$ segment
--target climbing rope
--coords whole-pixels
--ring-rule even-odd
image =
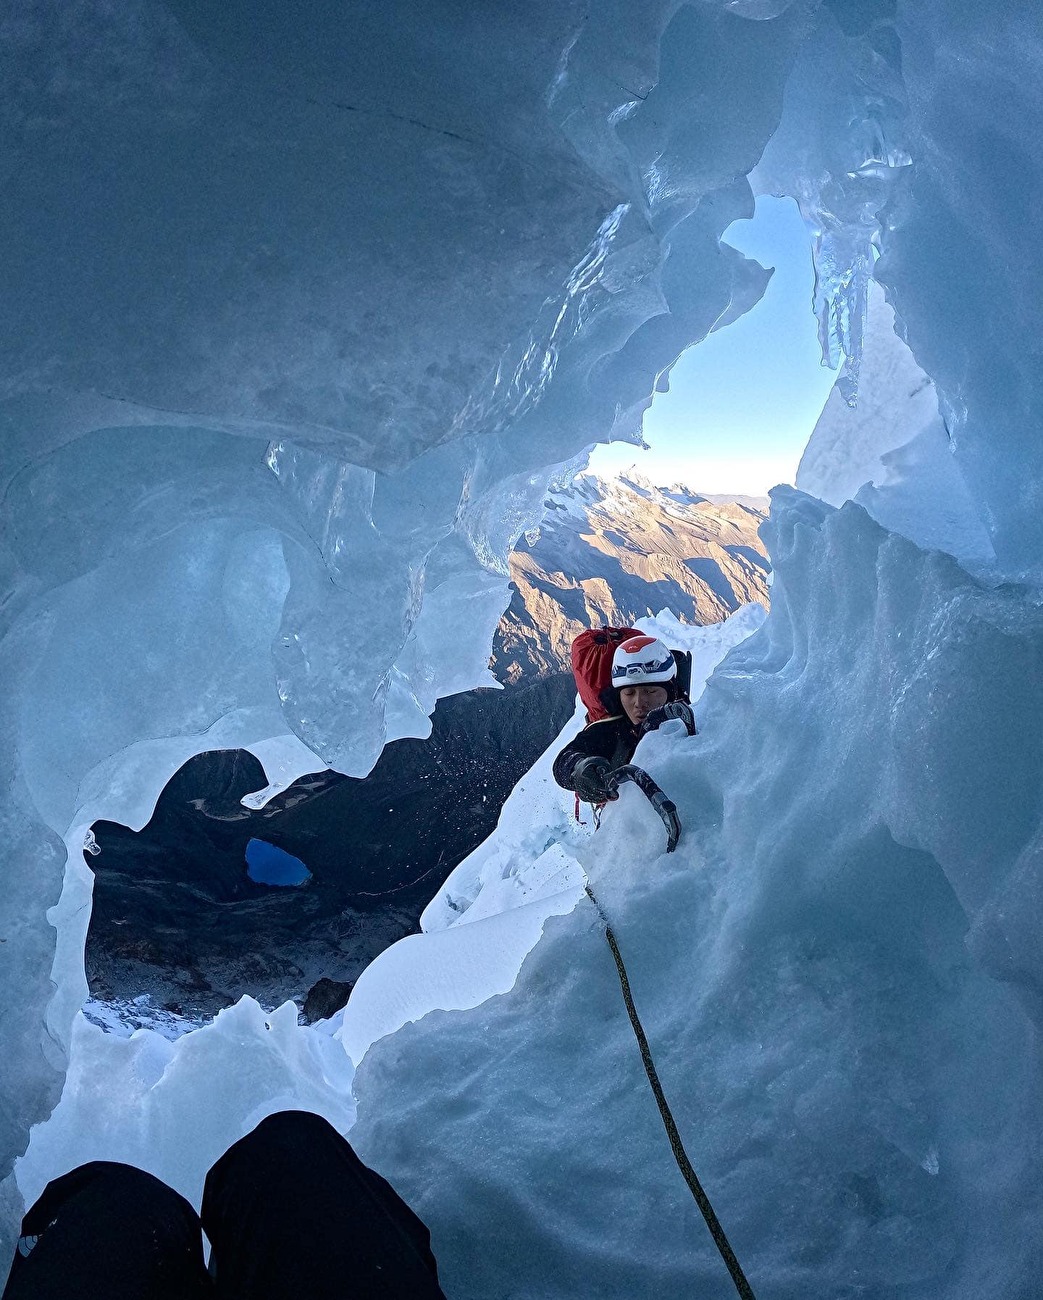
[[[588,882],[584,887],[603,924],[605,936],[614,958],[627,1011],[640,1051],[643,1064],[667,1133],[675,1160],[701,1212],[713,1239],[728,1269],[741,1300],[755,1300],[754,1293],[747,1280],[708,1197],[699,1180],[686,1152],[659,1079],[646,1036],[635,1006],[626,969],[614,933],[602,908]]]

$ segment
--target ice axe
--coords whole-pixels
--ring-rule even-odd
[[[665,825],[667,832],[667,852],[673,852],[677,846],[682,829],[675,805],[644,769],[634,764],[626,764],[612,772],[609,781],[614,796],[620,785],[628,781],[634,783],[647,798]]]

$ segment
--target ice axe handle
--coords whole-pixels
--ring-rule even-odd
[[[668,837],[667,852],[673,852],[677,846],[681,832],[681,826],[675,805],[644,769],[633,764],[626,764],[612,773],[613,786],[617,787],[627,781],[633,782],[648,799],[666,827]]]

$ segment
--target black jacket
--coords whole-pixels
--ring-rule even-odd
[[[553,776],[558,785],[569,790],[574,790],[573,775],[576,765],[585,757],[598,756],[608,759],[612,771],[630,762],[642,734],[641,730],[635,727],[623,713],[587,725],[558,755],[553,764]]]

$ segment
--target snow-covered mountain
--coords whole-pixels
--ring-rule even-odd
[[[706,498],[681,485],[660,489],[633,472],[610,479],[582,473],[567,489],[550,494],[542,524],[519,541],[509,563],[514,593],[495,637],[494,668],[503,681],[516,681],[527,675],[568,669],[571,640],[587,626],[633,624],[636,619],[669,608],[685,622],[701,625],[720,622],[741,605],[755,601],[768,607],[768,560],[757,530],[767,516],[767,499]]]

